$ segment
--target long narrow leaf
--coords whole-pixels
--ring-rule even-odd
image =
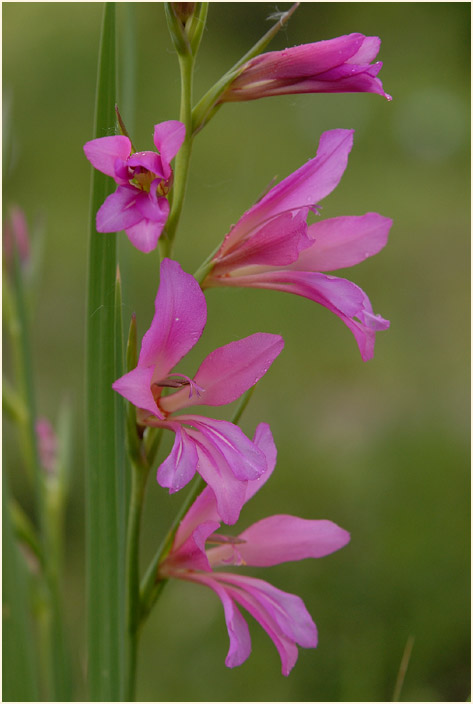
[[[3,596],[3,677],[2,686],[3,701],[39,701],[39,695],[31,624],[28,617],[26,572],[15,542],[8,507],[8,491],[5,475],[3,475],[2,508]]]
[[[95,213],[114,187],[109,177],[95,171],[92,178],[91,221],[89,249],[87,326],[86,473],[87,535],[88,663],[89,694],[92,701],[119,701],[121,692],[123,627],[123,592],[120,584],[123,568],[121,525],[124,518],[120,513],[123,476],[117,469],[116,421],[117,417],[116,399],[111,386],[117,377],[116,314],[116,235],[96,233]],[[115,3],[105,3],[98,73],[95,125],[95,138],[112,134],[115,121],[116,81]]]

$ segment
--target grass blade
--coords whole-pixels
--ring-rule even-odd
[[[87,516],[86,542],[87,558],[88,640],[88,678],[90,699],[94,701],[119,701],[121,696],[123,625],[123,590],[120,583],[123,571],[122,525],[125,517],[121,516],[123,488],[123,473],[116,470],[119,463],[116,439],[117,407],[116,396],[111,387],[121,363],[117,358],[116,283],[116,235],[96,233],[95,216],[98,209],[113,189],[113,181],[108,177],[94,170],[92,179],[91,218],[89,245],[87,323],[86,448],[86,494]],[[95,124],[95,138],[114,133],[116,93],[116,66],[115,3],[105,3],[98,73]]]

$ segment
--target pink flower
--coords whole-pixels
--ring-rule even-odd
[[[159,154],[149,151],[132,153],[131,139],[123,135],[104,137],[87,142],[84,147],[85,155],[95,168],[113,178],[118,185],[116,191],[107,198],[97,213],[96,223],[97,231],[106,233],[124,230],[133,245],[143,252],[148,252],[156,248],[158,239],[166,222],[169,212],[169,206],[166,196],[172,184],[172,171],[170,163],[180,148],[185,136],[185,126],[179,121],[167,121],[154,126],[154,142]]]
[[[241,71],[220,99],[220,102],[249,100],[276,95],[303,93],[321,93],[370,92],[379,94],[391,101],[391,97],[384,92],[381,81],[376,77],[382,66],[382,62],[370,63],[378,54],[381,40],[377,37],[367,37],[361,34],[355,33],[328,40],[294,47],[280,51],[266,53],[252,59],[244,65]]]
[[[159,484],[173,492],[180,490],[192,479],[197,470],[214,492],[221,517],[227,523],[235,523],[244,501],[247,482],[260,476],[267,468],[265,455],[237,426],[229,422],[186,413],[184,409],[200,404],[215,406],[225,405],[235,400],[262,377],[283,348],[283,339],[277,335],[258,333],[216,349],[206,357],[193,378],[179,373],[171,374],[171,370],[198,341],[206,324],[206,306],[205,297],[194,277],[182,271],[178,263],[165,258],[161,265],[161,279],[155,303],[155,314],[150,328],[143,339],[137,367],[116,381],[112,387],[138,408],[138,423],[169,429],[177,435],[171,453],[158,469],[157,478]],[[163,389],[178,389],[170,395],[163,395]]]
[[[308,648],[317,647],[317,629],[303,602],[298,596],[284,592],[262,580],[228,572],[215,572],[214,568],[232,565],[271,566],[285,562],[325,556],[341,548],[349,542],[350,537],[347,532],[328,520],[308,520],[288,515],[274,515],[255,523],[236,537],[215,534],[221,524],[218,508],[212,493],[207,487],[195,501],[180,524],[170,552],[157,570],[160,578],[177,578],[201,584],[214,590],[222,602],[230,641],[230,646],[225,662],[228,667],[234,667],[243,663],[250,656],[251,644],[248,627],[238,607],[243,606],[261,625],[273,641],[280,655],[283,675],[288,675],[297,660],[297,645]],[[276,450],[268,425],[260,424],[257,428],[253,441],[267,457],[267,469],[259,478],[246,484],[245,503],[261,488],[273,471],[276,460]]]
[[[318,214],[318,203],[336,187],[346,167],[353,140],[353,130],[336,129],[322,134],[316,156],[272,189],[241,217],[226,236],[214,259],[214,266],[203,282],[202,287],[236,286],[273,289],[293,293],[310,299],[324,306],[336,314],[354,334],[364,362],[373,356],[376,331],[388,328],[390,322],[374,314],[368,296],[357,286],[348,280],[321,273],[352,266],[377,253],[385,246],[392,220],[374,213],[323,220],[308,226],[306,221],[310,210]]]
[[[24,265],[28,263],[30,259],[30,240],[26,218],[23,210],[16,206],[12,206],[8,216],[4,223],[3,234],[3,249],[4,261],[8,267],[12,267],[14,247],[16,247],[20,263]]]
[[[54,430],[51,424],[47,418],[38,418],[35,424],[35,428],[38,444],[38,450],[41,464],[48,474],[52,474],[54,473],[57,460],[58,449],[57,444],[57,438]]]

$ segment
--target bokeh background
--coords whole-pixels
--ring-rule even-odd
[[[314,155],[321,131],[337,127],[355,128],[355,144],[341,185],[323,201],[322,218],[377,211],[394,219],[389,245],[381,254],[344,273],[368,292],[376,312],[391,320],[391,330],[378,335],[374,360],[363,364],[351,333],[328,311],[304,299],[268,291],[210,290],[208,328],[185,369],[190,374],[211,349],[257,331],[277,332],[285,337],[285,349],[255,393],[242,424],[249,434],[260,420],[270,422],[279,451],[277,469],[264,490],[243,511],[240,528],[274,512],[334,520],[352,533],[348,547],[327,558],[254,571],[280,588],[301,595],[319,627],[319,649],[302,651],[290,678],[282,677],[277,652],[265,633],[252,621],[253,654],[244,665],[231,671],[223,665],[228,644],[221,604],[213,593],[188,584],[169,584],[144,631],[139,666],[138,700],[151,701],[390,701],[408,636],[415,638],[401,699],[415,701],[465,700],[469,695],[469,355],[469,129],[470,3],[304,3],[270,46],[275,49],[355,32],[381,36],[382,81],[393,103],[371,94],[288,96],[225,106],[196,139],[187,198],[175,255],[191,273],[275,176],[281,179]],[[92,137],[96,68],[102,6],[95,3],[3,3],[4,208],[16,203],[24,209],[31,225],[41,221],[46,236],[42,276],[31,325],[39,411],[55,421],[64,396],[74,407],[74,451],[67,523],[66,600],[78,700],[85,698],[83,434],[86,261],[90,173],[81,145]],[[153,124],[178,117],[179,83],[177,61],[167,33],[162,3],[119,4],[121,108],[138,148],[151,149]],[[268,29],[267,17],[288,3],[212,3],[195,74],[196,99]],[[120,243],[125,325],[135,310],[141,335],[149,327],[158,280],[158,255],[134,251],[123,234]],[[152,555],[180,502],[151,481],[147,498],[143,548],[144,562]],[[7,421],[4,430],[4,461],[15,493],[29,506],[15,435]]]

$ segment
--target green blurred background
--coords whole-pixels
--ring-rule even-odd
[[[355,128],[355,143],[346,173],[336,191],[323,201],[322,218],[377,211],[395,219],[387,249],[344,274],[368,292],[376,312],[391,320],[391,330],[378,334],[374,360],[363,364],[351,333],[328,311],[304,299],[268,291],[210,290],[208,328],[184,370],[190,374],[210,349],[260,330],[284,335],[285,349],[255,393],[242,426],[249,435],[260,420],[270,422],[279,451],[276,471],[264,490],[243,511],[240,528],[275,512],[333,520],[351,532],[352,541],[345,549],[327,558],[251,572],[303,597],[319,628],[319,649],[302,651],[290,677],[282,677],[277,652],[265,633],[252,621],[253,653],[244,665],[231,671],[223,665],[228,643],[221,604],[213,593],[190,584],[169,584],[143,633],[137,700],[390,701],[408,636],[416,638],[401,698],[413,701],[465,700],[469,695],[469,333],[469,129],[470,3],[304,3],[269,48],[277,49],[354,32],[381,36],[382,81],[393,103],[370,94],[288,96],[225,106],[196,139],[187,199],[175,256],[192,273],[274,177],[283,178],[315,154],[319,136],[326,128]],[[32,326],[39,411],[55,421],[62,398],[68,397],[74,406],[74,458],[67,524],[66,604],[79,701],[85,695],[83,436],[85,295],[90,169],[81,147],[92,135],[96,69],[102,5],[94,3],[4,3],[3,10],[4,132],[4,208],[15,202],[25,210],[30,224],[41,218],[46,232],[44,263]],[[119,4],[122,114],[138,148],[151,149],[153,124],[178,117],[179,83],[177,61],[167,33],[162,3]],[[267,30],[267,15],[290,6],[267,3],[212,3],[195,74],[196,99]],[[120,243],[125,325],[135,310],[141,335],[149,327],[158,280],[158,255],[137,252],[123,234]],[[152,555],[180,501],[150,481],[144,527],[144,561]],[[4,458],[15,493],[29,507],[15,436],[4,423]]]

